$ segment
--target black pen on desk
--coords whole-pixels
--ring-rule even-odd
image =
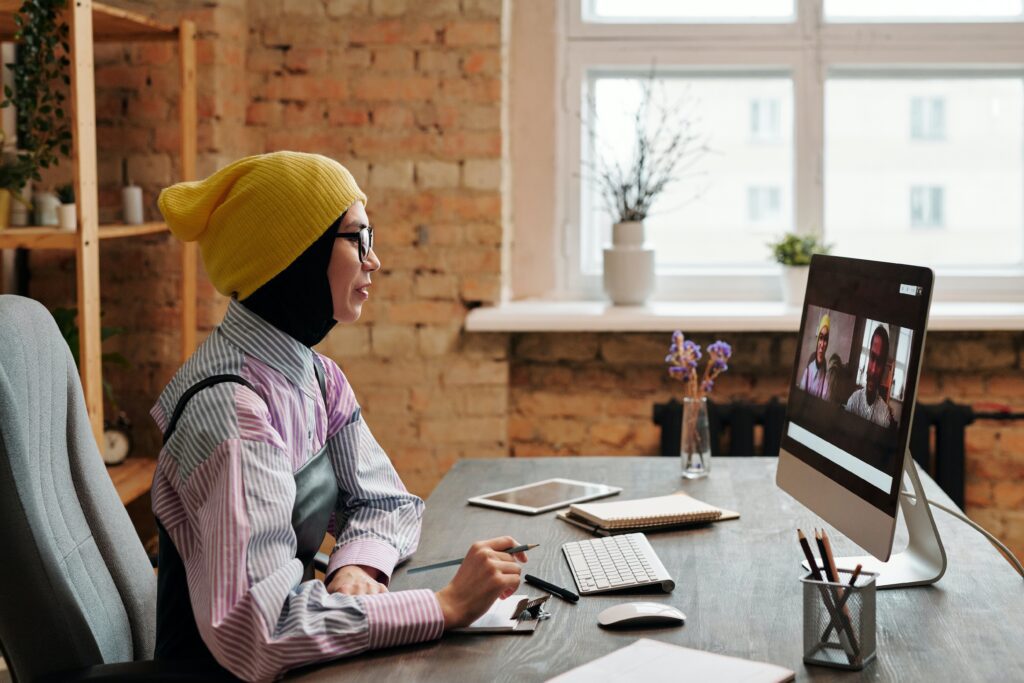
[[[555,595],[570,602],[576,603],[579,599],[579,595],[568,590],[555,585],[527,573],[524,578],[526,583],[535,586]]]
[[[407,571],[407,575],[444,567],[460,565],[464,561],[464,557],[428,565],[412,568]],[[499,551],[506,553],[513,554],[530,550],[539,546],[539,544],[524,544]]]

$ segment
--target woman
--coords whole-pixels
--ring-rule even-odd
[[[505,536],[473,544],[452,582],[436,594],[425,589],[390,593],[386,587],[395,564],[410,556],[417,546],[423,502],[408,492],[362,419],[354,393],[337,364],[311,350],[335,324],[356,322],[369,295],[372,274],[380,268],[366,211],[366,198],[344,166],[321,155],[281,152],[241,159],[202,181],[180,183],[162,191],[158,203],[172,233],[181,240],[198,242],[208,275],[217,289],[231,298],[223,321],[175,375],[151,412],[165,436],[151,495],[160,535],[157,659],[215,661],[233,674],[248,680],[270,680],[290,668],[377,648],[438,638],[445,629],[465,626],[518,587],[522,553],[514,557],[499,551],[517,544]],[[328,529],[337,537],[324,582],[313,579],[311,561]]]

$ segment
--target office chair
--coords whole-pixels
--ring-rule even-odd
[[[0,645],[15,681],[61,680],[124,681],[210,680],[215,677],[194,665],[151,661],[155,640],[156,583],[151,564],[103,465],[90,426],[75,362],[50,313],[37,301],[13,295],[0,295],[0,544],[4,561],[0,563]]]

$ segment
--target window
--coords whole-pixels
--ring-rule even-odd
[[[781,106],[779,100],[774,98],[757,98],[750,101],[750,133],[753,141],[758,142],[774,143],[781,141],[781,127],[780,112]]]
[[[778,299],[778,274],[765,243],[787,230],[818,236],[838,255],[913,263],[933,267],[942,275],[936,299],[1024,301],[1024,0],[720,0],[562,0],[564,34],[558,42],[560,71],[552,79],[558,131],[550,139],[558,153],[551,177],[556,196],[552,224],[558,225],[551,256],[557,294],[566,298],[600,298],[602,258],[614,217],[587,176],[601,150],[628,160],[641,83],[649,77],[672,96],[689,101],[679,112],[698,124],[711,152],[657,200],[645,222],[648,243],[656,249],[657,299],[706,298]]]
[[[916,228],[943,228],[943,211],[944,193],[943,188],[931,186],[913,186],[910,193],[910,226]]]
[[[943,140],[945,136],[945,100],[940,97],[914,97],[911,101],[911,138],[915,140]]]

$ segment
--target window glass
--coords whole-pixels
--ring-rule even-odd
[[[824,11],[826,19],[832,21],[872,21],[933,22],[937,21],[958,22],[971,22],[1021,20],[1024,9],[1022,0],[824,0]]]
[[[689,120],[694,134],[702,137],[711,151],[697,160],[660,194],[645,222],[647,239],[656,249],[659,273],[694,265],[761,265],[770,262],[767,241],[793,227],[793,185],[792,82],[787,76],[705,76],[684,74],[655,78],[653,92],[670,114],[662,125],[655,107],[648,113],[649,130],[660,130],[663,139]],[[636,113],[641,107],[645,77],[626,75],[605,75],[591,74],[592,124],[584,124],[583,183],[581,210],[581,270],[587,274],[601,273],[603,248],[609,243],[614,218],[593,181],[600,157],[628,168],[633,164],[637,136]],[[775,136],[772,143],[751,137],[752,101],[774,102],[775,112],[765,116]]]
[[[792,18],[794,11],[794,0],[717,0],[713,2],[706,0],[583,0],[583,15],[585,20],[598,22],[635,23],[672,22],[678,23],[718,21],[744,21],[783,20]]]
[[[931,266],[1020,265],[1024,260],[1024,82],[1020,76],[973,77],[968,74],[929,78],[907,77],[844,77],[840,75],[826,81],[825,118],[825,238],[839,255],[907,262]],[[915,125],[921,134],[941,131],[941,138],[929,135],[925,143],[915,133]],[[917,228],[942,228],[942,239],[936,239],[934,231]]]

